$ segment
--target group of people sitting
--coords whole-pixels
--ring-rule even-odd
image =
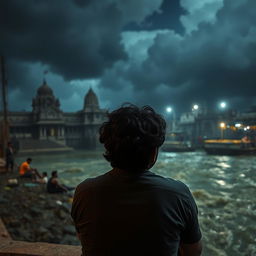
[[[67,192],[74,189],[73,187],[69,187],[63,184],[60,184],[58,180],[58,173],[56,170],[52,171],[50,180],[48,177],[47,172],[43,172],[41,175],[36,168],[32,168],[30,165],[32,161],[32,159],[31,158],[27,158],[27,160],[20,165],[19,169],[19,173],[21,178],[31,178],[33,182],[39,183],[48,185],[46,187],[48,193],[62,193]]]

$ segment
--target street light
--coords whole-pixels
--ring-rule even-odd
[[[169,115],[171,112],[173,116],[170,128],[171,131],[171,127],[174,132],[175,128],[175,113],[172,107],[168,106],[167,108],[166,106],[166,111]]]
[[[220,125],[221,128],[225,128],[226,124],[223,122],[221,122]]]
[[[223,139],[224,135],[224,129],[226,128],[226,124],[223,122],[222,121],[219,125],[221,130],[221,139]]]
[[[221,102],[220,104],[220,108],[223,109],[225,109],[227,105],[226,102]]]
[[[192,108],[192,110],[198,110],[199,108],[200,107],[196,104],[194,104]]]
[[[167,107],[166,110],[167,113],[171,113],[172,112],[172,108],[171,107]]]

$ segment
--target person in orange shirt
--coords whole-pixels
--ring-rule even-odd
[[[27,178],[31,178],[35,180],[36,176],[39,176],[37,177],[42,178],[40,174],[38,173],[37,169],[33,168],[31,168],[30,164],[32,161],[32,159],[31,158],[27,158],[27,160],[20,165],[19,171],[20,177]]]

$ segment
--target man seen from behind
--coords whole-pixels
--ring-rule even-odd
[[[190,191],[186,185],[181,182],[170,178],[166,178],[149,171],[156,162],[159,148],[164,142],[166,125],[165,120],[150,107],[146,106],[141,109],[133,105],[126,105],[108,114],[108,121],[103,124],[100,129],[100,142],[104,144],[105,150],[104,158],[111,163],[112,170],[95,178],[86,179],[76,188],[71,213],[82,247],[83,255],[90,256],[121,256],[175,256],[179,255],[188,256],[200,256],[202,251],[201,238],[201,233],[198,221],[197,206]]]

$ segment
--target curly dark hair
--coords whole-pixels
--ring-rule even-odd
[[[100,135],[99,139],[102,144],[104,144],[106,150],[104,157],[110,162],[112,167],[116,167],[124,170],[137,171],[149,169],[152,155],[152,153],[162,145],[165,139],[165,135],[166,123],[162,116],[158,114],[149,106],[145,106],[141,108],[131,104],[124,104],[118,109],[108,114],[108,121],[102,124],[99,131]]]

